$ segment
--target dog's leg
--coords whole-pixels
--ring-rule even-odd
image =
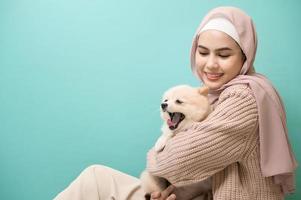
[[[163,150],[166,144],[167,140],[167,138],[163,135],[159,137],[155,145],[155,151],[158,152],[159,152]]]
[[[165,126],[163,126],[162,129],[163,134],[159,137],[155,145],[155,151],[158,152],[162,151],[164,148],[168,140],[172,137],[173,137],[174,133],[171,131]]]

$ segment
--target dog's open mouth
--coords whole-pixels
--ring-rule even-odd
[[[184,121],[185,116],[184,114],[177,112],[172,113],[168,112],[168,113],[170,117],[171,118],[167,120],[167,123],[169,127],[169,129],[174,130],[176,129],[181,122],[183,119]]]

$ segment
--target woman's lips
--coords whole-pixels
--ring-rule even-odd
[[[211,73],[205,72],[206,76],[208,80],[214,81],[218,80],[222,75],[223,77],[223,73]]]

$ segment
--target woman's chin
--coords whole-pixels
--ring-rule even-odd
[[[211,90],[215,90],[220,88],[223,84],[224,83],[220,82],[215,81],[217,82],[207,81],[207,80],[203,83]]]

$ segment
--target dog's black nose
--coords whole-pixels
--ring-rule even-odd
[[[165,111],[167,106],[169,105],[166,103],[162,103],[161,106],[162,110]]]

